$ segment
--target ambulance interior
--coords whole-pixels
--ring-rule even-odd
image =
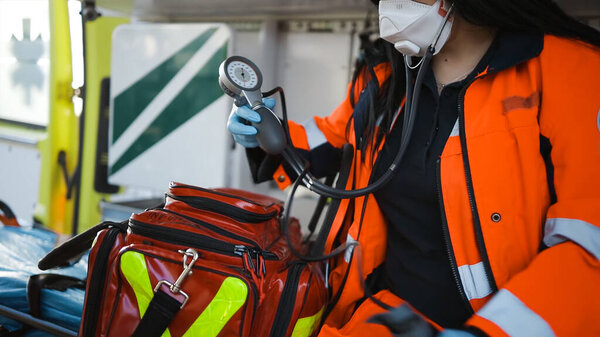
[[[30,336],[54,335],[76,336],[84,290],[55,291],[43,301],[42,318],[26,317],[6,311],[9,307],[27,311],[25,288],[28,275],[40,273],[35,262],[58,243],[103,221],[124,221],[132,214],[160,204],[171,181],[206,187],[228,187],[257,192],[285,200],[288,190],[281,191],[274,182],[253,184],[244,148],[234,142],[226,127],[233,100],[221,91],[217,82],[219,64],[229,56],[241,55],[255,62],[263,73],[262,92],[281,86],[285,91],[289,119],[301,122],[316,115],[327,116],[342,102],[353,73],[355,60],[360,56],[361,38],[374,38],[378,32],[377,10],[369,0],[183,0],[179,1],[157,0],[0,0],[0,178],[0,198],[12,211],[22,227],[40,227],[52,230],[52,234],[0,232],[0,336],[3,326],[11,329],[32,326],[45,331]],[[568,13],[600,30],[600,2],[596,0],[556,0]],[[317,195],[305,189],[297,193],[292,215],[299,218],[305,233],[318,199]],[[86,257],[63,271],[68,275],[85,279]],[[278,102],[275,112],[281,114],[279,97]]]

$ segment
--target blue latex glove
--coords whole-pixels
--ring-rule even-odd
[[[240,107],[234,105],[228,120],[227,127],[229,131],[233,136],[234,140],[239,144],[247,148],[254,148],[259,146],[256,138],[257,133],[257,129],[251,125],[244,124],[245,122],[260,123],[261,121],[261,116],[247,105]],[[263,98],[263,102],[266,107],[270,109],[273,109],[276,103],[275,99],[271,98]]]

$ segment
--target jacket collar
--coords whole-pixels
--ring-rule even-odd
[[[524,33],[498,32],[494,42],[491,48],[495,49],[489,62],[489,65],[485,72],[490,73],[499,72],[530,60],[540,55],[544,46],[544,35],[540,33]]]
[[[528,61],[540,55],[544,45],[544,35],[540,33],[515,33],[500,31],[496,36],[489,51],[490,57],[487,61],[487,67],[480,73],[476,76],[482,76],[486,74],[498,72]],[[374,98],[379,88],[378,80],[374,79],[367,83],[365,90],[360,95],[354,108],[354,122],[355,134],[357,138],[356,143],[358,147],[365,122],[364,118],[369,106],[369,95]]]

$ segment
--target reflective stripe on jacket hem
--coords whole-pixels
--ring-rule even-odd
[[[477,315],[491,321],[499,327],[511,337],[525,337],[534,336],[538,337],[555,336],[554,332],[548,323],[536,313],[530,309],[514,295],[509,291],[505,289],[501,289],[481,310],[477,312]]]
[[[463,265],[458,267],[458,270],[464,290],[468,300],[484,298],[493,292],[488,281],[483,263],[484,262],[480,262],[473,265]]]
[[[557,218],[547,219],[545,229],[544,243],[550,247],[569,240],[572,241],[582,247],[600,261],[600,228],[594,225],[584,221],[575,219]]]

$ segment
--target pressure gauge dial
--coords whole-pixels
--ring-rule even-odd
[[[262,84],[262,76],[257,66],[252,62],[244,57],[236,56],[231,56],[221,66],[219,70],[219,79],[222,85],[235,94],[239,94],[243,91],[252,91],[259,90]]]
[[[249,105],[253,110],[259,114],[261,118],[259,122],[248,122],[257,129],[256,139],[260,147],[269,154],[276,155],[282,153],[287,145],[287,139],[282,125],[279,119],[272,111],[263,104],[263,98],[261,90],[262,80],[261,72],[255,64],[246,58],[239,56],[231,56],[222,63],[219,68],[219,84],[225,93],[233,98],[235,105],[239,106]]]
[[[236,61],[229,63],[227,68],[227,72],[233,83],[246,90],[251,90],[257,87],[258,83],[258,75],[254,69],[248,64],[240,61]]]

